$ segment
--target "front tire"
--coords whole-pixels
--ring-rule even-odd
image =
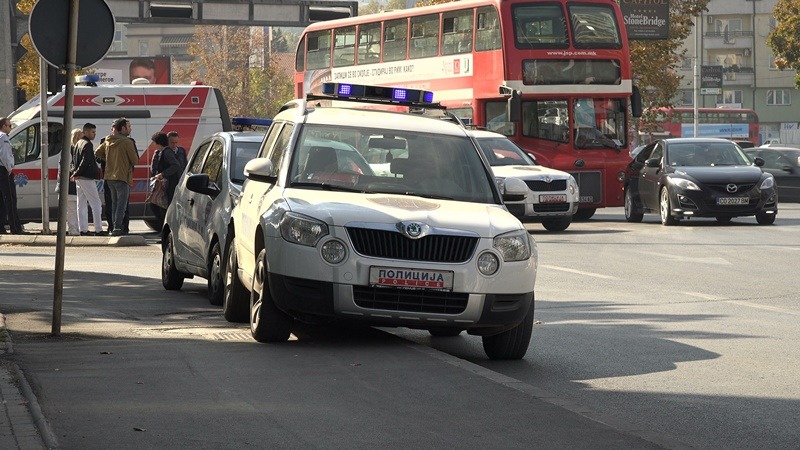
[[[629,189],[625,189],[624,209],[625,217],[627,222],[636,223],[640,223],[643,219],[643,213],[636,209],[632,191]]]
[[[210,253],[208,272],[208,297],[211,305],[220,306],[223,304],[224,298],[224,288],[225,284],[223,275],[222,256],[219,242],[217,240],[214,244]]]
[[[522,358],[527,351],[530,341],[532,333],[534,314],[534,304],[531,303],[529,310],[522,322],[515,327],[511,329],[496,335],[482,337],[483,347],[486,354],[491,360],[517,360]]]
[[[543,220],[542,223],[543,227],[549,231],[563,231],[567,229],[571,223],[572,219],[573,218],[569,217],[565,218],[548,220]]]
[[[677,220],[672,216],[671,211],[671,203],[668,189],[666,187],[662,187],[660,195],[660,211],[661,221],[662,225],[667,226],[671,226],[676,224]]]
[[[756,214],[756,220],[759,225],[772,225],[775,221],[778,213],[770,214],[762,211]]]
[[[430,334],[435,337],[454,337],[460,335],[463,330],[456,328],[436,327],[438,328],[432,328],[428,330]]]
[[[162,266],[161,275],[163,287],[167,290],[179,290],[183,284],[185,276],[179,272],[175,265],[174,242],[172,234],[168,233],[166,237],[166,241],[162,250]]]
[[[283,342],[289,340],[294,319],[276,307],[269,291],[269,287],[266,282],[266,250],[262,249],[258,255],[250,297],[250,322],[251,334],[256,341],[264,343]]]
[[[244,323],[248,321],[249,310],[249,302],[247,290],[241,282],[238,276],[238,261],[236,255],[234,239],[231,239],[228,248],[228,259],[224,269],[225,276],[225,280],[223,300],[223,314],[225,319],[230,322],[239,323]]]

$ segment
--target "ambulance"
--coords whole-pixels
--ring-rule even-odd
[[[111,124],[116,118],[124,117],[130,120],[139,158],[134,170],[129,209],[131,219],[144,219],[151,227],[159,225],[146,201],[149,191],[149,168],[156,145],[150,140],[154,132],[179,132],[181,146],[190,152],[204,137],[220,131],[230,131],[232,126],[226,104],[219,89],[199,84],[185,85],[161,85],[137,84],[95,86],[91,79],[81,79],[84,83],[75,86],[72,126],[78,128],[89,122],[97,125],[97,137],[93,143],[96,149],[102,138],[111,133]],[[9,116],[13,127],[9,134],[15,159],[14,180],[16,187],[18,212],[22,222],[40,222],[42,218],[41,186],[42,182],[41,127],[41,101],[39,95],[23,105]],[[70,131],[62,129],[66,95],[63,91],[47,98],[48,136],[48,202],[51,221],[58,216],[58,196],[55,189],[63,139],[69,139]]]

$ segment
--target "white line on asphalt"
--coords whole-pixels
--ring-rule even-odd
[[[759,304],[748,301],[728,299],[711,295],[695,292],[681,292],[682,294],[712,301],[719,301],[734,304],[751,308],[773,312],[778,312],[783,314],[796,315],[794,316],[800,315],[800,311],[788,309],[772,306]]]
[[[556,266],[540,264],[539,267],[549,269],[566,272],[587,276],[604,279],[615,280],[619,280],[619,278],[613,276],[600,274],[596,273],[582,271],[574,269]]]

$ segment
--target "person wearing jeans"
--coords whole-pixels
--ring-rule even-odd
[[[128,137],[132,130],[131,122],[124,118],[119,118],[113,122],[114,133],[106,138],[98,147],[95,153],[96,158],[105,162],[104,180],[107,186],[111,189],[113,209],[113,220],[114,226],[112,235],[119,236],[124,234],[124,218],[128,205],[133,169],[138,160],[138,154],[136,150],[134,141]]]

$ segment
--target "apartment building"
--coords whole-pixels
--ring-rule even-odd
[[[784,143],[800,144],[800,92],[794,88],[795,71],[790,70],[780,71],[775,64],[775,57],[765,41],[777,22],[772,12],[778,0],[709,0],[708,11],[702,14],[692,36],[687,39],[685,45],[687,52],[681,72],[684,76],[676,104],[693,107],[693,67],[698,45],[701,65],[723,65],[723,89],[721,95],[700,95],[698,107],[741,107],[755,110],[760,120],[761,141],[778,138]]]

